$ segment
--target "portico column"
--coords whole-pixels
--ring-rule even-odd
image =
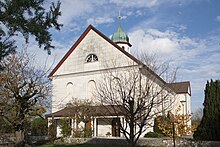
[[[94,117],[94,121],[93,125],[94,131],[93,129],[94,137],[97,136],[97,119],[98,118]]]
[[[75,122],[74,120],[74,127],[76,131],[77,128],[77,123],[76,114],[75,116],[75,120],[74,118]]]
[[[73,118],[72,120],[71,118],[71,128],[72,132],[71,130],[71,135],[73,135],[74,123],[75,123]]]
[[[124,118],[122,117],[120,117],[120,124],[123,129],[124,126]],[[120,136],[123,137],[124,137],[124,135],[120,130]]]

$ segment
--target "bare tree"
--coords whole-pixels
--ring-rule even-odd
[[[193,114],[192,112],[192,126],[194,132],[195,130],[196,132],[197,128],[201,122],[203,115],[203,109],[201,108],[199,108],[195,110]]]
[[[25,122],[30,116],[34,116],[38,115],[41,116],[41,114],[45,112],[44,103],[49,93],[50,89],[49,82],[46,75],[45,71],[35,68],[32,64],[30,59],[27,54],[23,53],[15,55],[9,55],[3,59],[0,63],[3,69],[0,73],[0,106],[1,104],[0,110],[0,114],[6,123],[8,123],[15,132],[16,136],[16,144],[22,144],[24,140],[24,126]]]
[[[197,108],[192,114],[192,119],[195,120],[201,120],[203,116],[203,108]]]
[[[115,115],[119,114],[118,110],[124,117],[125,122],[120,122],[120,130],[123,134],[127,140],[130,146],[135,146],[138,140],[142,133],[146,131],[150,127],[152,127],[153,123],[153,118],[160,114],[164,113],[171,109],[174,101],[175,93],[168,87],[166,82],[162,79],[152,70],[144,64],[140,63],[132,66],[124,67],[123,69],[115,67],[108,70],[103,76],[102,80],[100,80],[97,86],[97,91],[96,95],[99,99],[102,105],[107,106],[111,106],[115,111]],[[152,59],[148,59],[147,56],[141,56],[150,64],[148,60],[153,61]],[[167,72],[168,68],[163,68],[161,75]],[[158,70],[156,66],[155,68],[153,63],[150,68],[154,67],[154,70]],[[172,78],[174,79],[174,75]],[[116,106],[118,106],[116,110]]]

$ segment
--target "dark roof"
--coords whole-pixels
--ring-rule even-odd
[[[175,92],[175,93],[179,94],[188,93],[190,95],[191,95],[190,82],[188,81],[184,81],[186,82],[180,82],[172,83],[168,83],[168,86],[174,90]]]
[[[47,116],[45,117],[71,117],[75,116],[76,113],[77,115],[77,111],[81,112],[83,111],[89,116],[123,116],[124,110],[123,112],[123,107],[119,105],[120,106],[112,105],[99,105],[101,106],[96,106],[80,107],[81,106],[76,107],[72,106],[73,107],[65,107],[65,108],[53,113],[45,115]]]
[[[153,71],[143,63],[139,60],[123,49],[115,43],[109,38],[107,37],[91,25],[90,24],[87,28],[79,38],[76,42],[64,56],[52,71],[49,75],[49,77],[53,76],[53,75],[63,63],[75,49],[88,33],[91,30],[95,31],[95,32],[103,38],[112,45],[123,53],[128,57],[138,64],[143,66],[146,70],[152,74],[165,84],[166,82],[159,76]]]

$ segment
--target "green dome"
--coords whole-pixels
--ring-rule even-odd
[[[129,38],[125,32],[123,30],[120,25],[119,26],[116,32],[112,35],[111,40],[114,42],[124,42],[129,43]]]

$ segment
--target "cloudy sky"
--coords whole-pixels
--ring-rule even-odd
[[[149,51],[158,54],[161,59],[165,59],[175,64],[179,68],[177,77],[177,81],[191,81],[192,95],[191,100],[192,112],[201,107],[204,99],[204,88],[207,80],[214,79],[220,79],[220,0],[136,0],[61,0],[61,9],[62,15],[59,20],[64,26],[61,31],[57,31],[51,30],[53,37],[53,44],[56,48],[52,51],[52,55],[47,58],[44,49],[36,50],[37,46],[33,44],[29,45],[29,50],[36,53],[36,55],[41,63],[42,59],[47,59],[50,63],[54,60],[54,66],[61,59],[87,27],[91,24],[108,37],[115,32],[118,26],[118,20],[117,18],[120,10],[121,19],[120,23],[125,32],[129,35],[133,54],[137,51]],[[52,2],[48,0],[45,6]]]

